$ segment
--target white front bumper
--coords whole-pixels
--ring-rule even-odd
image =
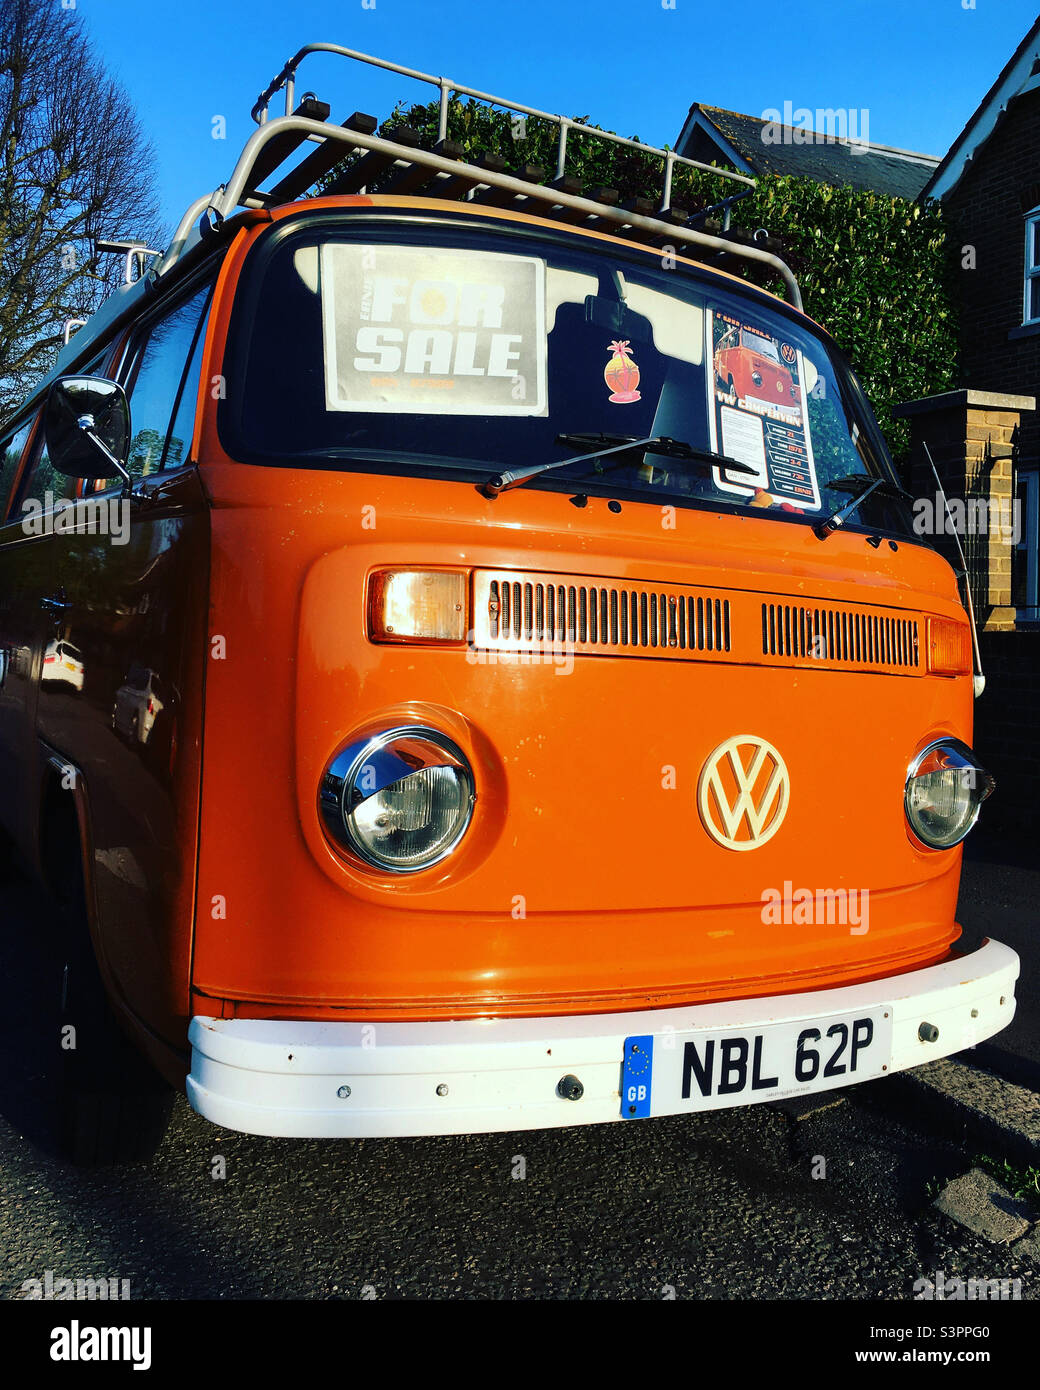
[[[248,1133],[288,1137],[371,1137],[496,1132],[622,1120],[620,1087],[624,1040],[633,1035],[660,1035],[681,1042],[721,1032],[741,1033],[776,1024],[807,1023],[861,1010],[892,1008],[890,1073],[965,1049],[1007,1027],[1014,1014],[1018,956],[1003,944],[988,940],[978,951],[930,968],[862,984],[799,994],[600,1015],[428,1022],[367,1023],[193,1017],[189,1033],[193,1051],[186,1092],[193,1108],[220,1127]],[[676,1091],[653,1099],[652,1114],[657,1115],[765,1101],[849,1085],[849,1077],[821,1078],[783,1091],[682,1100]],[[556,1085],[567,1075],[577,1076],[585,1090],[578,1101],[560,1098]],[[938,1040],[927,1044],[917,1034],[923,1022],[938,1028]]]

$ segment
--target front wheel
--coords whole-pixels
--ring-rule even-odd
[[[75,1165],[89,1167],[151,1160],[160,1146],[168,1124],[175,1093],[149,1065],[124,1034],[111,1010],[88,942],[87,949],[68,950],[60,984],[62,996],[60,1043],[62,1050],[62,1150]]]
[[[14,841],[0,825],[0,883],[4,882],[14,871],[17,860],[17,856]]]
[[[61,993],[61,1024],[58,1037],[61,1050],[61,1145],[64,1156],[77,1165],[88,1167],[146,1161],[153,1157],[162,1142],[173,1106],[174,1092],[134,1047],[121,1028],[107,998],[90,939],[82,870],[76,853],[64,860],[65,875],[58,894],[61,940],[59,985]]]

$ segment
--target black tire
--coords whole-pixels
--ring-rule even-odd
[[[63,1156],[76,1165],[87,1167],[149,1161],[161,1145],[173,1106],[174,1092],[125,1036],[107,999],[89,936],[81,869],[77,861],[59,890],[64,963],[58,984],[61,990],[61,1132],[60,1139]]]
[[[4,829],[0,826],[0,884],[11,876],[15,869],[17,861],[17,855],[13,841]]]
[[[67,1000],[63,1009],[62,1150],[66,1158],[77,1166],[90,1167],[150,1161],[162,1144],[172,1109],[175,1094],[140,1055],[119,1028],[100,987],[93,962],[67,966],[62,988]],[[75,1028],[75,1049],[64,1048],[69,1023]]]

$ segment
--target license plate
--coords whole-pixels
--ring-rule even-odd
[[[883,1006],[816,1019],[765,1025],[758,1028],[689,1033],[675,1031],[650,1035],[635,1035],[625,1038],[620,1111],[625,1119],[744,1104],[840,1087],[884,1074],[891,1060],[892,1008]]]

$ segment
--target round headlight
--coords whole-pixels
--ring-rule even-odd
[[[390,872],[405,873],[424,869],[444,859],[457,846],[469,825],[475,797],[472,771],[461,749],[445,736],[424,727],[395,728],[348,746],[337,755],[325,770],[318,800],[324,822],[331,836],[370,865]]]
[[[981,767],[972,751],[963,743],[954,739],[943,739],[931,744],[918,755],[909,768],[904,797],[905,813],[912,831],[920,842],[929,848],[946,849],[954,846],[963,840],[977,820],[981,805],[994,789],[994,779]]]

